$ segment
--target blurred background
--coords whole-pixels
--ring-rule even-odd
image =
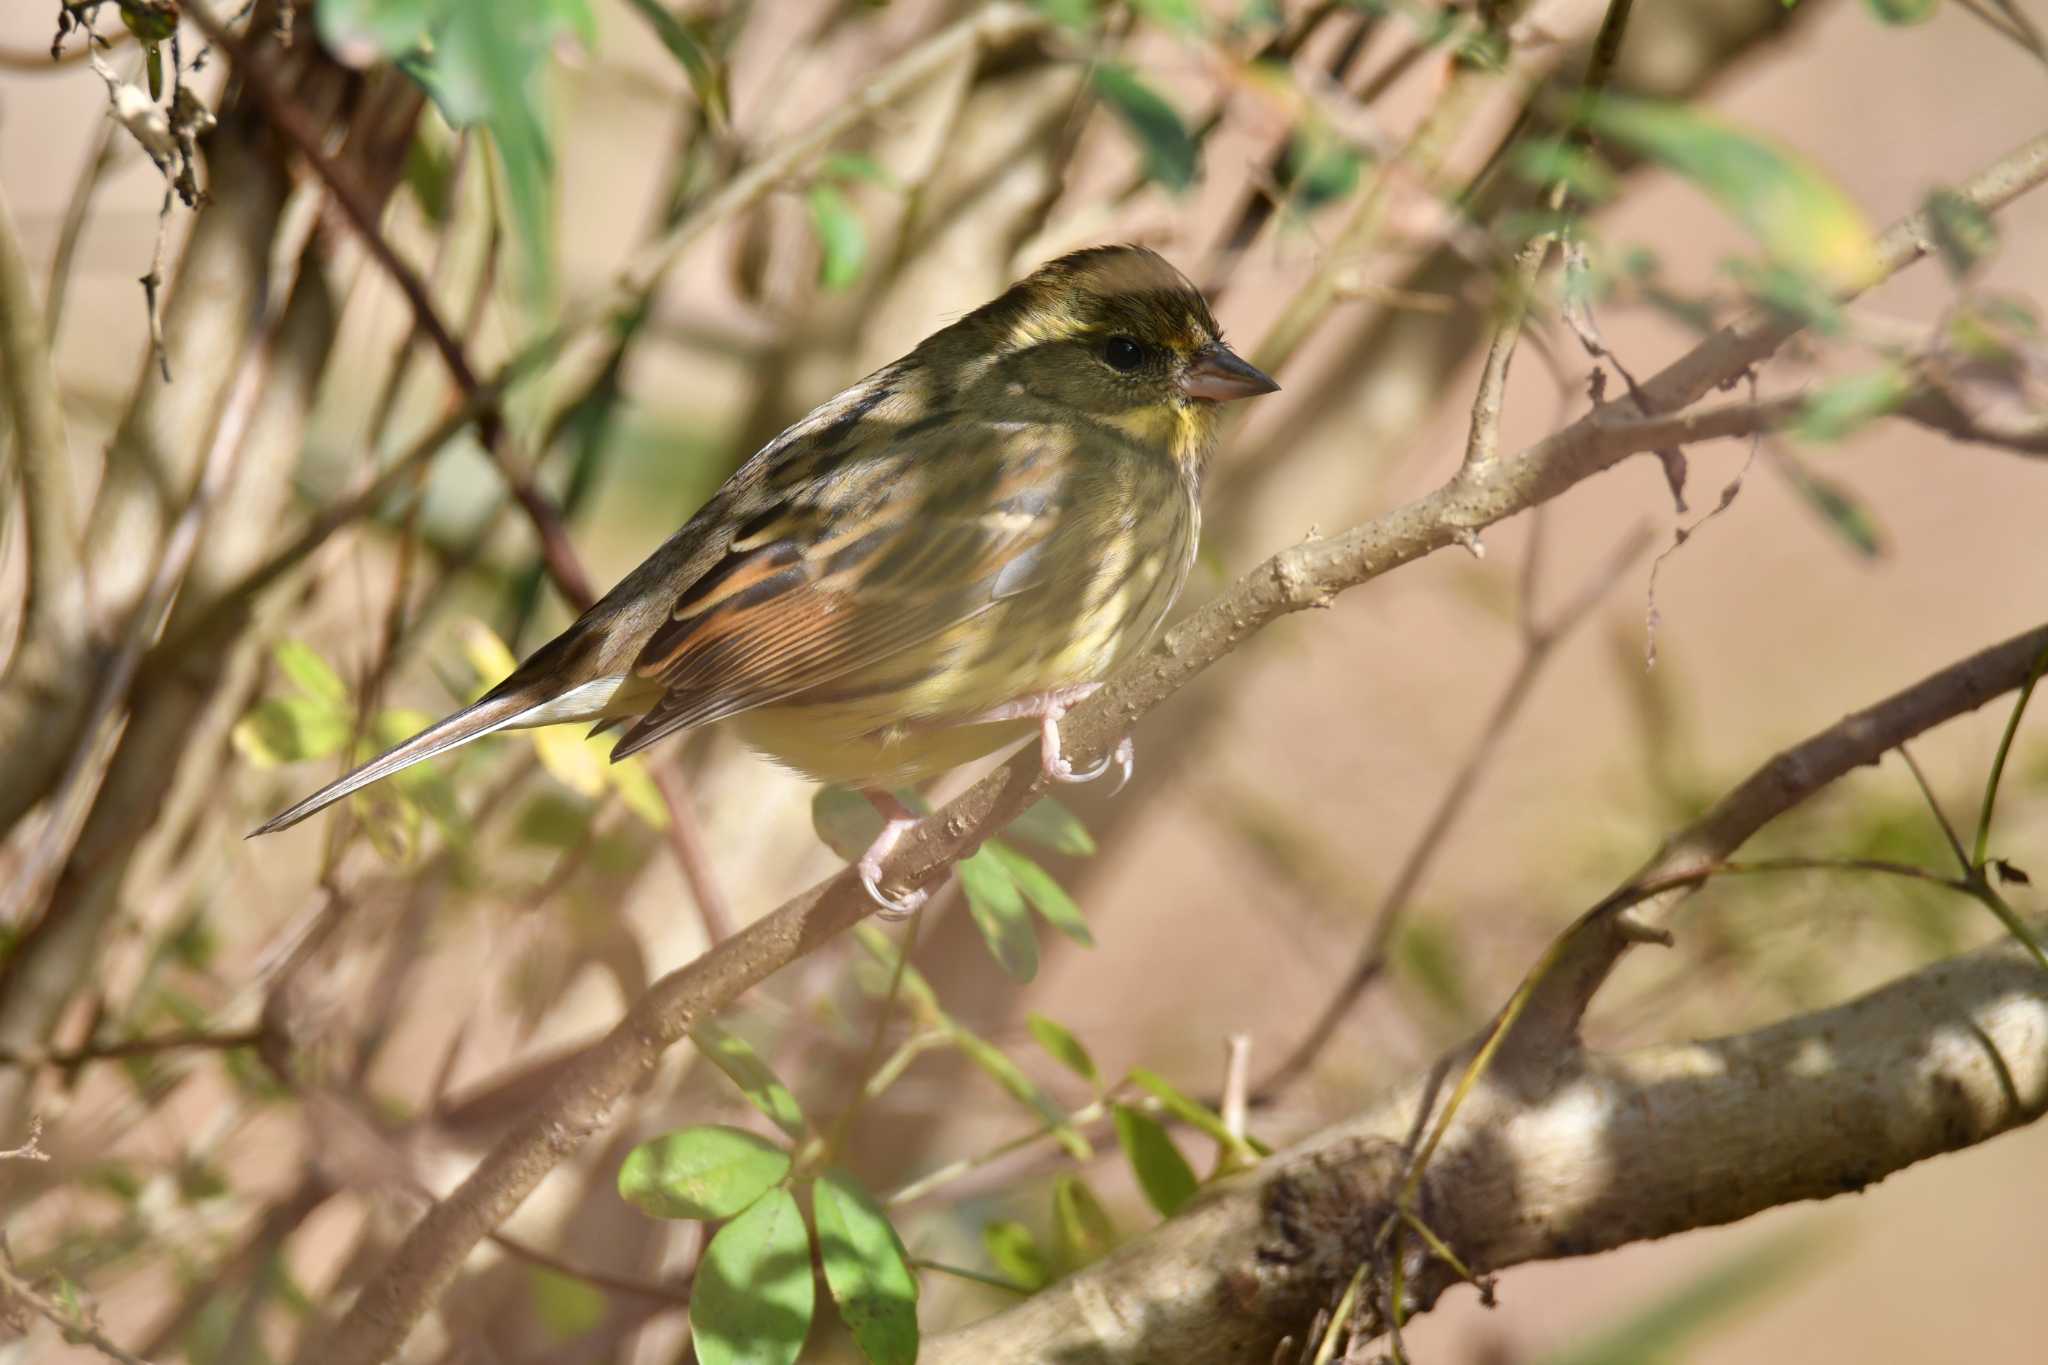
[[[1589,598],[1509,713],[1392,934],[1388,970],[1252,1130],[1278,1146],[1346,1115],[1485,1021],[1551,936],[1772,751],[2042,616],[2048,468],[1883,421],[1833,440],[1695,446],[1681,515],[1654,460],[1637,459],[1486,535],[1484,558],[1442,553],[1268,630],[1141,724],[1131,789],[1062,793],[1098,849],[1042,859],[1087,915],[1092,949],[1045,931],[1036,979],[1020,984],[994,965],[956,889],[925,915],[913,959],[949,1011],[1069,1105],[1086,1091],[1030,1043],[1027,1011],[1065,1024],[1110,1075],[1143,1064],[1197,1095],[1222,1085],[1225,1038],[1247,1036],[1255,1076],[1287,1057],[1344,978],[1396,879],[1525,658],[1522,627]],[[486,457],[466,435],[436,461],[422,501],[337,534],[263,602],[124,878],[101,955],[55,1034],[250,1028],[265,980],[344,887],[350,914],[307,975],[294,1029],[400,1136],[281,1093],[245,1052],[192,1051],[39,1072],[21,1104],[45,1117],[51,1164],[0,1166],[7,1235],[90,1287],[109,1333],[167,1360],[288,1359],[312,1305],[375,1263],[417,1205],[382,1172],[388,1139],[439,1189],[456,1180],[565,1048],[595,1036],[645,983],[702,950],[703,923],[644,796],[518,737],[485,742],[336,841],[324,819],[254,844],[239,835],[337,770],[242,722],[294,688],[275,646],[303,645],[376,707],[443,713],[488,679],[491,635],[521,654],[570,620]],[[586,346],[514,393],[510,411],[600,590],[641,559],[749,452],[809,407],[1066,248],[1140,240],[1182,265],[1251,356],[1333,256],[1354,206],[1385,183],[1388,215],[1266,400],[1248,407],[1211,474],[1196,602],[1288,542],[1345,528],[1435,487],[1458,466],[1509,213],[1538,194],[1499,150],[1549,82],[1576,83],[1604,6],[1561,0],[1522,15],[1505,73],[1448,132],[1433,165],[1385,160],[1441,102],[1447,66],[1424,7],[1280,4],[1114,9],[1090,43],[1176,117],[1196,160],[1183,173],[1144,98],[1114,98],[1074,41],[1022,44],[942,69],[680,256],[603,386],[605,348]],[[1902,1173],[1860,1194],[1594,1258],[1512,1269],[1491,1312],[1457,1290],[1406,1334],[1419,1361],[1627,1360],[2037,1360],[2032,1294],[2048,1265],[2038,1191],[2048,1135],[2033,1128]],[[827,114],[959,11],[932,3],[682,6],[722,74],[694,84],[630,4],[598,0],[593,43],[564,42],[543,83],[557,169],[551,273],[492,201],[518,190],[475,142],[425,114],[387,228],[489,366],[606,290],[667,214]],[[1852,0],[1702,0],[1637,7],[1612,84],[1689,103],[1804,156],[1881,226],[2038,132],[2048,105],[2043,64],[1959,2],[1905,27]],[[1596,1003],[1591,1042],[1605,1048],[1742,1030],[1843,997],[1999,932],[1977,906],[1923,887],[1821,874],[1714,885],[1689,903],[1674,950],[1635,953]],[[290,526],[342,495],[444,415],[451,390],[429,355],[393,376],[409,308],[338,224],[329,224],[337,333],[300,441],[245,457],[287,477]],[[1606,344],[1641,376],[1693,340],[1675,301],[1726,313],[1755,242],[1695,183],[1614,154],[1612,194],[1586,217],[1599,262],[1655,256],[1598,309]],[[120,137],[77,235],[56,349],[73,452],[93,466],[149,363],[143,298],[164,180]],[[690,1263],[694,1228],[645,1220],[610,1193],[628,1147],[677,1123],[752,1119],[685,1047],[613,1128],[532,1197],[507,1231],[572,1261],[653,1279]],[[672,1360],[686,1339],[680,1313],[482,1253],[417,1358]],[[0,176],[39,280],[58,250],[80,172],[109,138],[103,82],[80,60],[41,71],[58,7],[21,2],[0,13]],[[812,828],[812,790],[715,731],[672,744],[718,887],[742,922],[838,867]],[[922,1055],[858,1120],[848,1163],[883,1191],[1032,1131],[1031,1113],[946,1050]],[[835,1114],[859,1081],[872,1018],[846,943],[768,981],[731,1015],[814,1114]],[[1039,1143],[912,1200],[898,1224],[914,1254],[988,1271],[982,1225],[1017,1218],[1048,1239],[1047,1182],[1071,1162]],[[1940,861],[1940,833],[1896,760],[1856,774],[1758,841],[1781,852]],[[1541,309],[1511,375],[1501,447],[1514,451],[1584,410],[1589,363],[1569,331]],[[2007,710],[2000,705],[1929,735],[1915,752],[1955,817],[1969,822]],[[2048,868],[2048,729],[2023,729],[1998,829],[2006,857]],[[2048,200],[2031,196],[1998,217],[2000,245],[1969,287],[2026,294],[2048,276]],[[1958,286],[1925,262],[1856,305],[1873,328],[1935,320]],[[1789,349],[1757,376],[1772,395],[1868,365],[1855,339]],[[1000,1307],[1001,1292],[931,1274],[920,1309],[927,1333]],[[1126,1233],[1153,1218],[1113,1159],[1086,1171]],[[14,1359],[90,1359],[45,1340]],[[1462,195],[1478,226],[1448,224],[1444,200]],[[11,882],[33,825],[0,851]],[[273,544],[276,523],[215,530]],[[854,1358],[820,1327],[817,1359]],[[193,79],[217,103],[222,61]],[[173,211],[170,261],[192,217]]]

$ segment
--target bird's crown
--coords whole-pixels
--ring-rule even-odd
[[[1199,290],[1178,269],[1149,248],[1128,244],[1086,248],[1050,261],[964,320],[988,327],[1002,343],[1014,348],[1081,335],[1124,333],[1187,353],[1220,338],[1220,329]]]

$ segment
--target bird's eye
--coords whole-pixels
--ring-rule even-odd
[[[1111,336],[1104,345],[1104,360],[1113,368],[1121,372],[1129,373],[1138,369],[1146,360],[1146,351],[1143,345],[1128,336]]]

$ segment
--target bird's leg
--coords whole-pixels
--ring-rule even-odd
[[[1064,755],[1058,723],[1069,709],[1100,689],[1102,683],[1090,682],[1033,694],[972,717],[966,724],[1018,719],[1039,720],[1041,769],[1050,781],[1071,784],[1091,782],[1101,777],[1114,763],[1121,772],[1111,796],[1122,790],[1133,774],[1135,757],[1133,740],[1126,734],[1111,753],[1087,771],[1076,771]]]
[[[919,817],[885,789],[867,788],[861,793],[884,819],[883,828],[857,862],[857,869],[862,885],[877,906],[881,917],[890,920],[903,920],[923,906],[929,896],[928,890],[921,888],[893,896],[883,890],[880,883],[883,862],[908,830],[918,823]]]

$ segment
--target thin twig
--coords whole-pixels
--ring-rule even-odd
[[[0,902],[0,922],[24,923],[48,873],[72,834],[71,803],[85,785],[101,728],[125,703],[143,653],[155,635],[199,549],[215,501],[230,484],[268,379],[299,268],[316,222],[312,198],[295,192],[280,216],[278,260],[283,263],[271,281],[264,312],[220,410],[200,471],[182,510],[159,550],[155,569],[96,688],[70,762],[48,802],[49,812],[43,832],[18,872],[5,902]]]
[[[83,1305],[69,1306],[57,1303],[18,1271],[4,1245],[0,1242],[0,1306],[12,1301],[25,1306],[57,1328],[65,1338],[85,1344],[119,1365],[150,1365],[145,1359],[132,1353],[105,1335],[98,1326],[96,1315]]]
[[[2016,733],[2034,690],[2048,666],[2048,648],[2044,648],[2019,691],[2003,731],[1987,778],[1970,864],[1980,875],[1987,862],[1990,831],[2001,781]]]
[[[1925,801],[1935,818],[1947,843],[1965,876],[1971,875],[1973,863],[1948,816],[1942,807],[1922,769],[1902,741],[1897,747],[1897,751],[1908,767]]]
[[[713,870],[700,823],[689,791],[670,762],[650,762],[647,766],[666,808],[668,818],[663,833],[696,905],[709,944],[714,945],[731,935],[737,920]]]
[[[129,1058],[179,1050],[225,1051],[259,1045],[265,1036],[260,1028],[225,1032],[190,1030],[152,1036],[88,1043],[71,1048],[0,1049],[0,1066],[73,1068],[88,1061]]]
[[[1403,862],[1381,903],[1351,969],[1298,1044],[1253,1091],[1254,1102],[1267,1105],[1307,1074],[1366,991],[1385,969],[1388,951],[1400,919],[1451,832],[1504,737],[1521,710],[1556,646],[1580,625],[1650,543],[1649,528],[1639,525],[1548,624],[1527,626],[1521,656],[1481,730]],[[1525,579],[1524,599],[1532,595]]]

